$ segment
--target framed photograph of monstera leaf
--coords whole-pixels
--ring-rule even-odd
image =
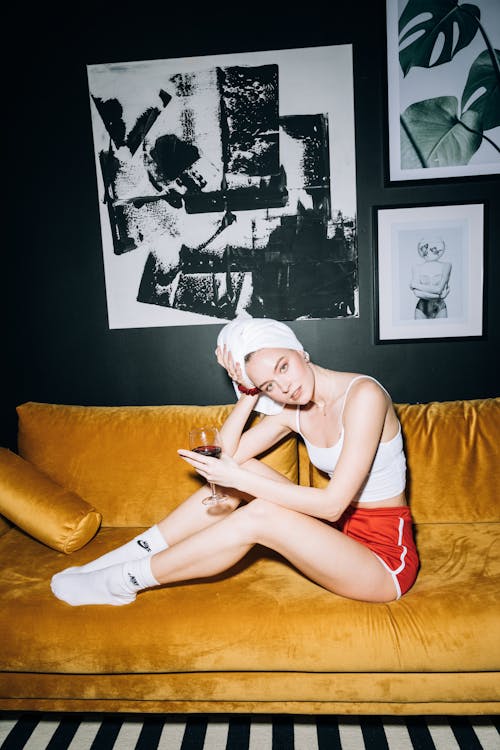
[[[500,174],[500,0],[386,0],[387,42],[387,82],[389,182]]]

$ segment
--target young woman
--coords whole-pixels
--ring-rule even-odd
[[[415,310],[415,319],[425,319],[448,318],[448,312],[445,300],[450,291],[449,282],[453,264],[440,260],[446,249],[444,241],[440,238],[432,238],[428,240],[423,239],[418,242],[417,249],[419,256],[423,259],[422,263],[417,264],[412,267],[410,288],[418,299]]]
[[[370,376],[329,370],[313,363],[289,327],[275,320],[251,318],[229,322],[218,337],[217,358],[234,382],[240,398],[220,431],[223,449],[220,460],[182,449],[177,452],[206,480],[223,487],[228,498],[216,514],[200,502],[207,494],[204,486],[159,523],[127,544],[80,568],[70,568],[53,577],[51,585],[55,596],[71,605],[94,604],[124,605],[133,602],[138,592],[149,587],[216,575],[231,568],[256,544],[267,546],[285,557],[306,576],[329,591],[349,598],[382,603],[397,599],[413,585],[418,571],[418,558],[412,532],[412,521],[405,497],[406,466],[400,425],[387,391]],[[331,476],[325,489],[298,486],[254,458],[292,432],[301,434],[313,464]],[[253,409],[267,413],[251,430],[243,429]]]

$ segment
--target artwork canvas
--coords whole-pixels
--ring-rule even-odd
[[[240,314],[286,320],[358,316],[356,196],[352,56],[351,45],[331,46],[188,58],[87,65],[97,178],[109,326],[119,328],[204,324],[230,320]]]
[[[386,0],[387,36],[387,69],[389,144],[389,181],[419,180],[500,174],[500,2],[496,0],[475,0],[471,3],[458,0]]]
[[[433,339],[481,337],[483,333],[483,308],[484,204],[458,204],[378,209],[375,216],[377,244],[375,276],[377,308],[376,341],[429,340]]]

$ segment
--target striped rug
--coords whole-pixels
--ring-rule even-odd
[[[365,750],[500,750],[500,725],[498,716],[464,717],[421,717],[265,716],[140,715],[56,714],[0,714],[0,750]]]

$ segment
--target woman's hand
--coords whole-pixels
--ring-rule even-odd
[[[243,375],[240,364],[234,362],[232,355],[227,348],[225,344],[224,347],[218,347],[215,351],[218,363],[225,368],[229,376],[235,383],[243,383]]]
[[[179,456],[193,467],[199,475],[203,477],[206,481],[214,483],[221,486],[236,489],[243,489],[239,485],[244,472],[235,460],[231,457],[223,453],[219,459],[215,458],[184,449],[178,449]]]

